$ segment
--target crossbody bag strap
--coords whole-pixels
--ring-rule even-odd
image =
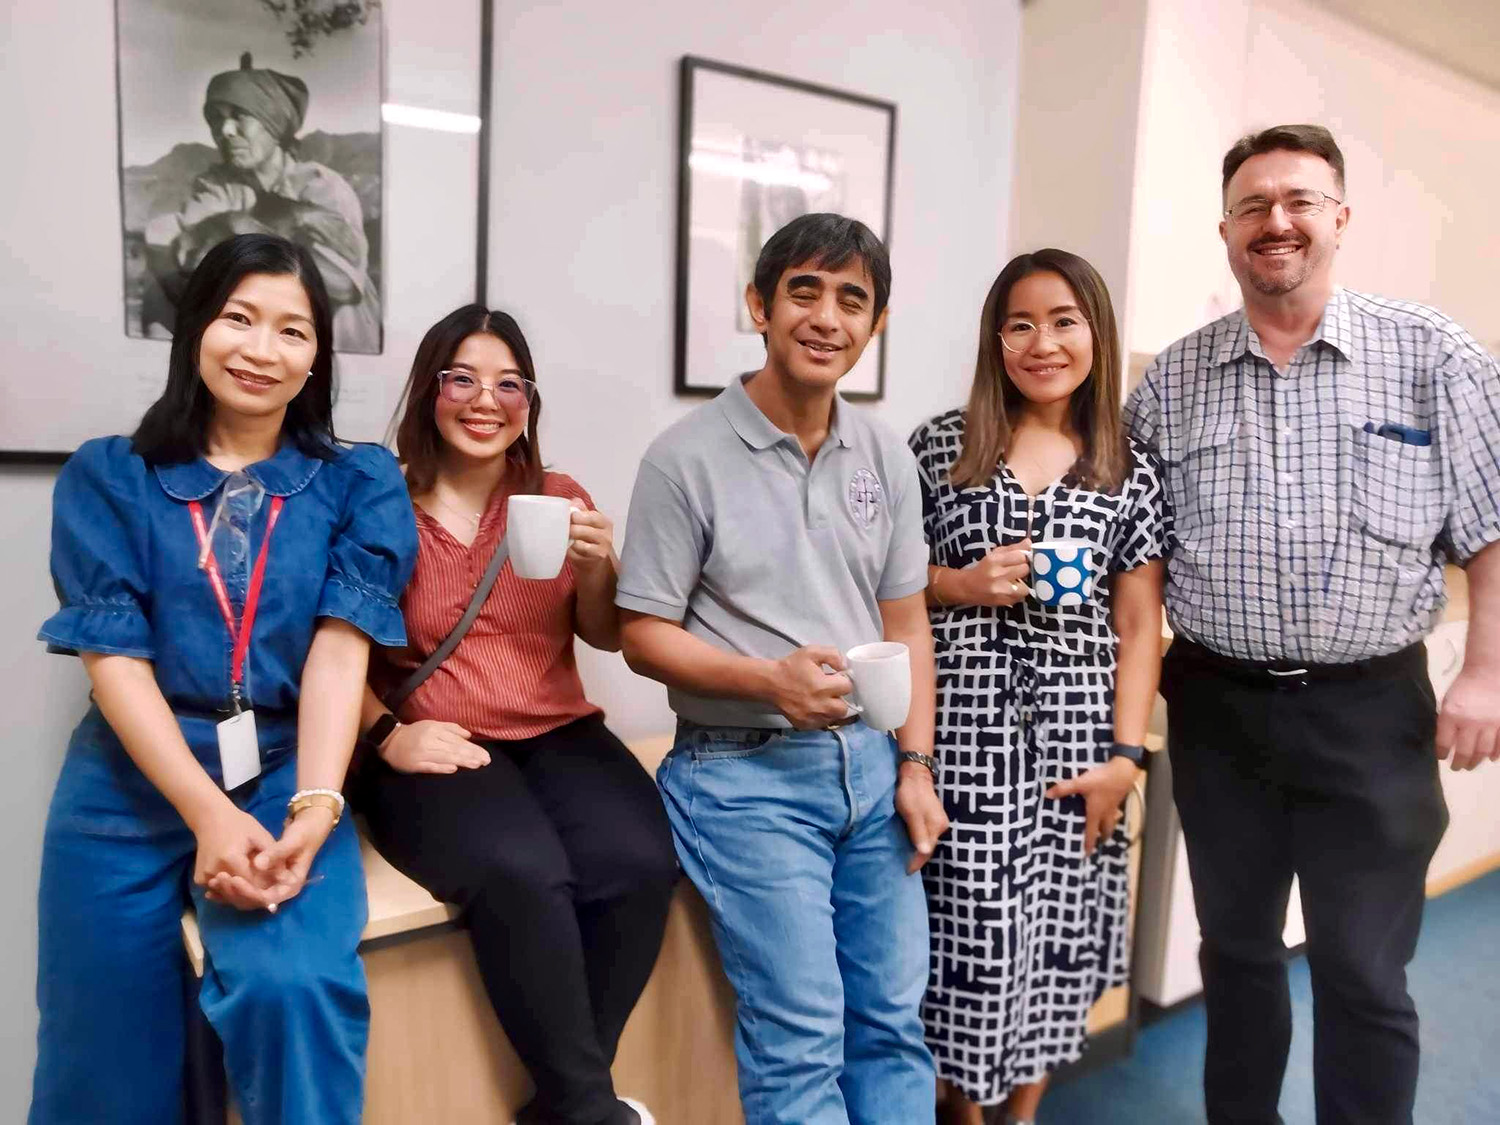
[[[410,696],[456,648],[476,619],[508,556],[507,538],[502,537],[462,617],[435,651],[393,691],[384,698],[383,703],[394,714]]]

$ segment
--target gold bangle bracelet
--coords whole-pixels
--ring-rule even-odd
[[[938,580],[941,576],[943,572],[943,568],[939,566],[934,566],[933,573],[929,586],[932,592],[934,600],[938,606],[946,608],[948,604],[941,594],[938,585]]]
[[[301,812],[313,807],[321,807],[327,809],[332,815],[335,827],[339,822],[343,811],[342,805],[334,795],[323,793],[309,793],[295,798],[288,804],[288,812],[285,823],[290,824]]]

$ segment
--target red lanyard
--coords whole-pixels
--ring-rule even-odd
[[[233,642],[232,669],[232,702],[237,713],[241,710],[242,686],[244,679],[244,667],[264,576],[272,533],[284,505],[284,497],[275,496],[270,506],[263,543],[251,575],[241,620],[236,623],[227,590],[213,553],[208,544],[208,533],[201,504],[197,501],[190,502],[189,508],[203,560],[202,567],[206,572]]]

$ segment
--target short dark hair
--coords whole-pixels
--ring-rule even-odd
[[[259,233],[236,235],[217,244],[206,253],[187,280],[177,307],[166,386],[161,396],[147,410],[132,438],[132,449],[150,464],[190,462],[203,454],[214,399],[198,373],[198,353],[203,334],[245,276],[256,274],[295,276],[303,286],[311,308],[317,350],[305,385],[287,406],[281,434],[306,455],[329,460],[338,453],[333,426],[333,336],[331,304],[317,264],[307,249],[282,237]]]
[[[443,439],[437,427],[434,410],[439,390],[438,373],[449,366],[463,341],[474,334],[490,334],[505,343],[514,355],[523,378],[535,385],[536,373],[531,350],[518,322],[510,313],[470,303],[451,312],[428,330],[417,350],[403,395],[400,418],[392,423],[397,454],[405,469],[408,487],[413,496],[427,493],[435,482]],[[538,426],[543,401],[539,391],[532,396],[526,433],[516,438],[506,455],[520,473],[516,491],[539,494],[545,473],[539,449]]]
[[[1343,154],[1330,131],[1323,126],[1312,124],[1292,124],[1275,126],[1242,137],[1227,151],[1223,159],[1221,193],[1226,203],[1228,186],[1233,176],[1245,161],[1254,156],[1275,151],[1307,152],[1323,159],[1332,169],[1341,196],[1345,189],[1345,163]]]
[[[838,270],[857,258],[870,274],[874,285],[872,323],[878,320],[888,302],[891,278],[891,271],[888,250],[878,237],[863,222],[833,213],[809,213],[796,218],[775,232],[762,248],[755,267],[753,283],[767,310],[771,307],[778,281],[786,270],[803,263],[811,263],[821,269]]]

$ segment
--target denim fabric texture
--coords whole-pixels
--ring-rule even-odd
[[[905,873],[913,850],[905,826],[893,809],[898,753],[893,737],[858,723],[833,731],[703,727],[680,720],[675,747],[657,771],[680,861],[708,905],[720,955],[737,999],[736,1047],[740,1092],[747,1125],[918,1125],[935,1120],[935,1075],[919,1012],[930,965],[927,908],[920,876]]]
[[[191,901],[197,910],[206,963],[198,1001],[223,1042],[230,1087],[246,1125],[355,1123],[361,1113],[368,1007],[357,947],[367,912],[361,861],[352,821],[342,821],[318,852],[305,889],[273,915],[208,903],[190,881],[197,842],[176,811],[136,766],[95,706],[73,732],[50,809],[44,844],[39,909],[38,1046],[30,1125],[110,1122],[167,1125],[181,1121],[184,1038],[190,985],[180,932],[181,913]],[[197,500],[218,517],[212,541],[236,616],[242,612],[250,568],[264,538],[269,495],[287,498],[274,534],[247,663],[246,699],[255,709],[263,772],[229,796],[277,836],[296,782],[296,721],[303,664],[320,617],[345,619],[381,644],[405,643],[398,599],[415,561],[417,536],[404,482],[390,453],[372,445],[340,450],[325,462],[286,446],[271,458],[230,475],[202,461],[150,468],[118,437],[88,442],[63,466],[54,495],[52,568],[61,606],[39,632],[51,651],[120,654],[149,660],[190,748],[211,778],[220,779],[216,731],[230,696],[231,639],[199,559],[187,502]]]

